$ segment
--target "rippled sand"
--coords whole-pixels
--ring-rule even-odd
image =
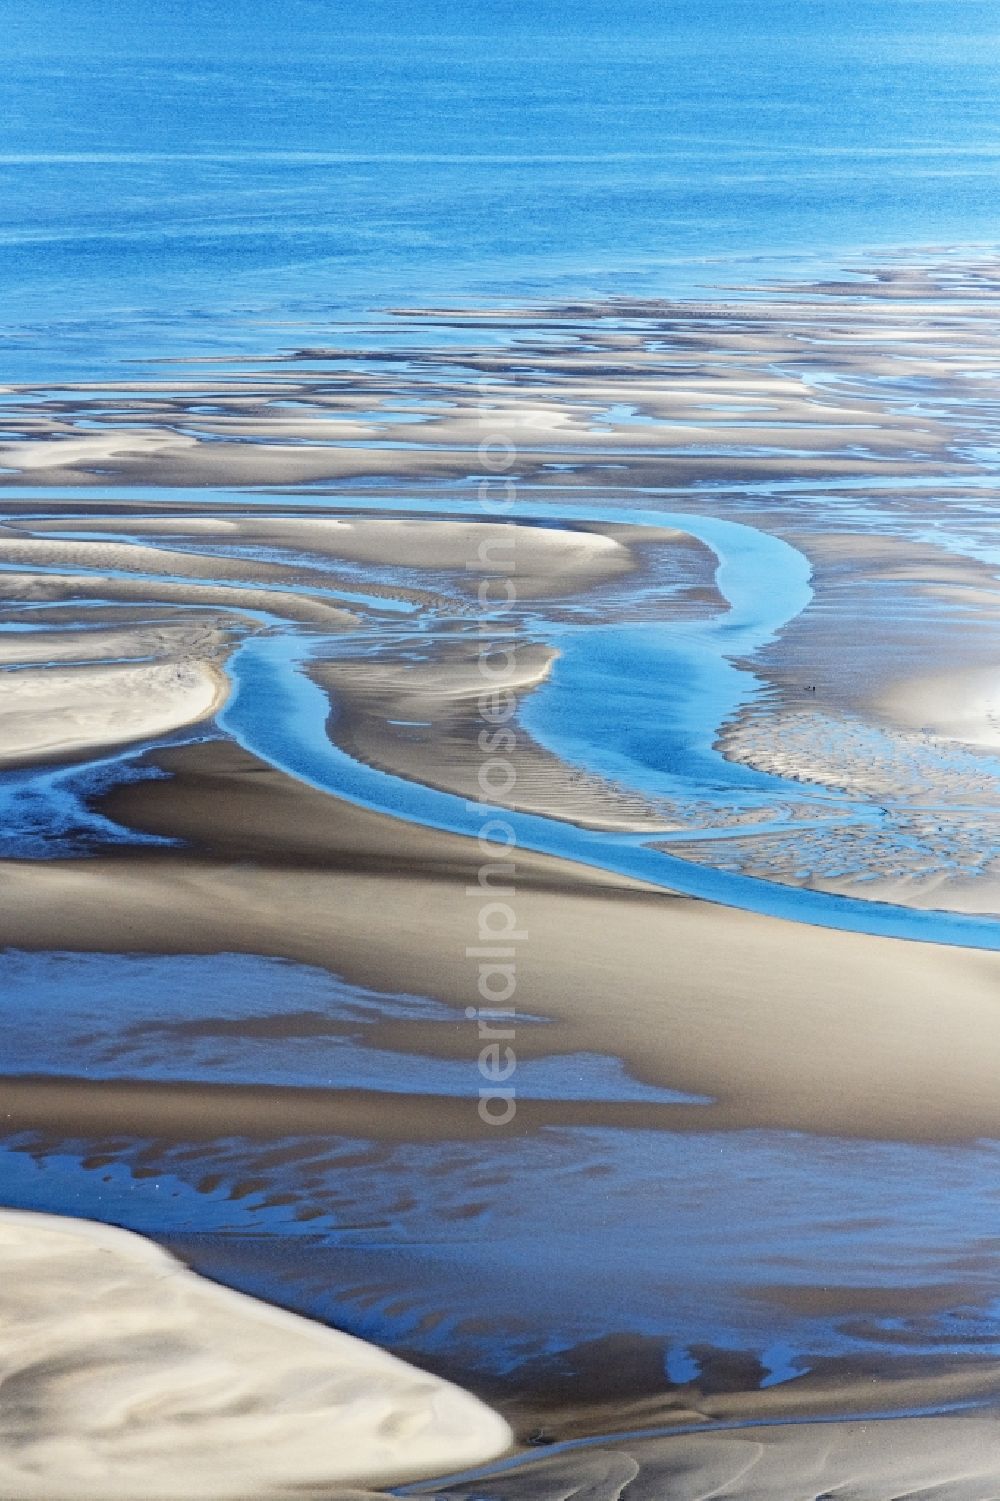
[[[535,1501],[559,1501],[582,1490],[596,1501],[616,1501],[626,1487],[635,1494],[752,1498],[756,1501],[791,1501],[842,1493],[863,1496],[866,1501],[896,1501],[901,1496],[932,1493],[956,1501],[979,1501],[993,1493],[997,1463],[995,1420],[991,1415],[926,1419],[771,1425],[700,1434],[671,1435],[572,1449],[483,1478],[433,1488],[415,1487],[408,1494],[471,1498],[487,1494],[498,1499],[531,1497]]]
[[[4,1202],[104,1218],[153,1236],[214,1278],[387,1347],[472,1390],[509,1416],[523,1445],[656,1429],[654,1437],[572,1448],[490,1478],[489,1496],[617,1495],[626,1481],[686,1496],[820,1495],[852,1483],[873,1500],[919,1489],[971,1501],[992,1471],[992,1410],[943,1411],[991,1395],[1000,1358],[991,1181],[999,1124],[1000,547],[992,514],[999,280],[994,265],[953,261],[691,305],[627,301],[498,311],[400,310],[374,338],[247,362],[174,364],[163,382],[10,392],[0,453],[0,631],[3,972],[12,1003],[4,1019]],[[501,873],[518,923],[515,1119],[499,1130],[479,1115],[478,960],[486,819],[512,830],[514,870]],[[482,802],[484,659],[489,693],[509,696],[508,783]],[[721,1423],[741,1429],[666,1437],[660,1428]]]

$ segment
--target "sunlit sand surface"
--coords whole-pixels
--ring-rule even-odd
[[[0,1260],[5,1288],[0,1363],[5,1394],[0,1484],[10,1501],[109,1501],[113,1498],[216,1501],[240,1497],[323,1496],[360,1480],[386,1484],[415,1478],[463,1451],[473,1463],[507,1448],[509,1435],[501,1420],[469,1396],[365,1344],[199,1279],[157,1248],[121,1231],[73,1220],[5,1211],[0,1212]]]

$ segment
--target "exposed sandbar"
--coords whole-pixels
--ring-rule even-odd
[[[354,1485],[388,1485],[488,1459],[508,1446],[511,1436],[503,1420],[470,1395],[367,1344],[203,1280],[141,1237],[84,1221],[0,1210],[0,1271],[4,1287],[0,1361],[5,1398],[0,1449],[0,1489],[7,1501],[200,1501],[239,1501],[243,1497],[330,1496],[331,1488]]]
[[[7,670],[0,677],[3,711],[0,723],[0,768],[78,757],[84,753],[144,740],[210,718],[229,696],[228,679],[210,663],[189,661],[153,664]]]

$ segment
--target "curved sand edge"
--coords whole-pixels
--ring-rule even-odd
[[[380,1487],[487,1461],[509,1447],[512,1435],[503,1419],[470,1395],[368,1344],[202,1279],[141,1236],[85,1221],[0,1209],[0,1378],[7,1396],[0,1422],[0,1493],[8,1501],[224,1501],[330,1494],[332,1486]]]
[[[84,752],[96,751],[151,738],[213,717],[226,702],[232,687],[223,671],[207,660],[122,665],[7,670],[0,678],[0,701],[4,707],[0,735],[0,768],[72,758]]]

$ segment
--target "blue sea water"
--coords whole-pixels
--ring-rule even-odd
[[[285,321],[317,322],[388,304],[631,291],[660,294],[819,266],[828,270],[867,248],[996,242],[1000,154],[1000,14],[990,0],[632,0],[610,7],[591,0],[511,0],[475,6],[448,0],[204,0],[194,7],[167,0],[0,0],[0,314],[7,375],[77,374],[125,357],[289,342]]]

